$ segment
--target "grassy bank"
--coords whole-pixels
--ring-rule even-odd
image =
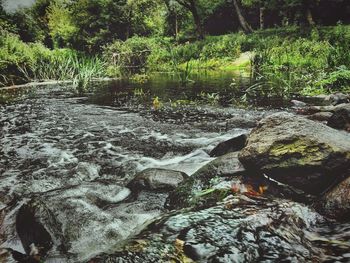
[[[350,26],[339,25],[334,27],[329,27],[301,29],[297,27],[292,27],[257,31],[251,34],[240,33],[218,36],[208,36],[200,41],[176,41],[172,38],[162,37],[133,37],[123,42],[119,40],[104,47],[102,54],[97,57],[90,57],[84,54],[68,49],[60,49],[50,50],[39,44],[27,44],[20,41],[16,35],[6,33],[0,41],[1,82],[5,84],[47,79],[66,80],[74,80],[76,87],[86,87],[89,80],[93,77],[118,77],[139,74],[145,75],[154,72],[164,72],[181,73],[184,79],[193,71],[208,70],[232,70],[237,68],[251,66],[254,81],[253,85],[244,91],[247,95],[256,96],[262,96],[287,97],[293,94],[303,94],[308,95],[330,93],[339,91],[350,92]],[[246,59],[238,63],[239,57],[246,53],[255,54],[248,64]]]
[[[0,40],[0,86],[25,83],[35,81],[60,80],[69,80],[73,82],[73,87],[79,92],[83,92],[87,87],[89,81],[94,77],[101,77],[106,75],[104,62],[96,57],[89,57],[72,49],[57,49],[51,50],[38,43],[24,43],[16,35],[3,31]]]
[[[251,61],[253,76],[255,83],[245,91],[248,95],[257,96],[287,97],[293,94],[311,95],[329,93],[340,91],[349,93],[350,79],[350,26],[339,25],[334,27],[311,28],[302,30],[297,27],[293,27],[258,31],[248,35],[240,33],[218,36],[209,36],[200,41],[179,43],[169,38],[147,38],[133,37],[124,42],[118,41],[106,47],[104,53],[104,57],[109,63],[109,73],[124,74],[142,73],[156,71],[165,71],[169,72],[207,69],[212,70],[234,69],[238,67],[247,66],[246,62],[237,65],[234,61],[243,53],[249,51],[255,55]]]

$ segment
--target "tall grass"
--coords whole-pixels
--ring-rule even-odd
[[[348,50],[350,43],[350,27],[340,25],[336,27],[314,29],[306,34],[282,39],[274,37],[270,38],[268,37],[263,41],[269,45],[259,45],[255,48],[256,56],[252,62],[255,84],[245,92],[259,96],[289,97],[295,94],[312,95],[337,92],[339,91],[348,92],[350,85],[350,56]]]
[[[97,58],[84,58],[80,59],[76,59],[74,63],[74,66],[76,70],[74,75],[73,78],[73,88],[79,92],[80,93],[82,93],[88,90],[89,83],[90,83],[93,78],[96,78],[105,76],[106,72],[105,71],[105,64],[101,59]]]
[[[17,36],[3,31],[4,36],[0,41],[0,67],[1,71],[0,78],[0,85],[4,85],[25,82],[51,80],[68,80],[73,82],[73,89],[78,92],[82,92],[87,90],[88,85],[92,79],[105,76],[105,63],[100,59],[96,57],[89,57],[81,53],[68,49],[61,49],[49,50],[42,45],[37,43],[26,44],[19,40]]]

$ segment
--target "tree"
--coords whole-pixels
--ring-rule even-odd
[[[198,10],[198,5],[196,0],[176,0],[180,5],[189,10],[192,15],[195,24],[197,36],[199,39],[203,39],[204,37],[204,32],[201,18],[200,17]]]
[[[3,7],[3,0],[0,0],[0,30],[5,30],[13,33],[17,33],[17,27],[12,23],[12,19],[11,16],[7,13]]]
[[[175,2],[171,0],[164,0],[167,10],[166,17],[167,24],[170,25],[170,31],[173,36],[174,34],[175,39],[178,39],[179,29],[179,16],[180,10]]]
[[[165,10],[164,9],[164,4],[162,0],[127,0],[124,10],[127,21],[127,27],[126,38],[136,34],[144,36],[158,34],[158,35],[163,33],[164,17]]]
[[[303,8],[306,20],[309,26],[314,26],[315,24],[311,10],[312,5],[317,3],[313,0],[303,0],[301,4],[302,8]]]
[[[72,13],[72,19],[74,24],[78,28],[73,45],[76,49],[91,52],[95,52],[100,51],[105,44],[111,42],[115,39],[125,39],[126,37],[127,26],[128,20],[125,12],[125,8],[127,3],[126,0],[97,0],[93,1],[89,0],[76,0],[75,2],[71,2],[70,9]]]
[[[233,0],[233,4],[238,18],[240,24],[243,30],[247,33],[251,33],[253,30],[249,24],[246,20],[242,13],[238,0]]]
[[[53,1],[47,9],[48,26],[50,30],[50,34],[56,47],[64,47],[68,45],[72,42],[72,39],[78,30],[77,26],[73,22],[72,16],[72,12],[68,9],[64,2],[60,1]]]

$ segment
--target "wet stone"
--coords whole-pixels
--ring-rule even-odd
[[[350,132],[350,103],[346,104],[344,104],[338,105],[337,109],[335,110],[333,114],[329,119],[327,125],[333,128],[343,130]]]
[[[251,262],[255,261],[264,262],[308,262],[318,260],[324,256],[324,251],[313,246],[312,240],[308,239],[305,231],[312,229],[314,225],[323,220],[321,216],[304,206],[299,204],[284,200],[268,201],[263,199],[245,198],[241,200],[239,196],[234,196],[229,198],[221,205],[198,211],[185,212],[171,216],[164,220],[152,224],[147,231],[137,237],[134,241],[144,240],[144,245],[138,248],[132,246],[133,241],[120,252],[113,255],[97,258],[97,262],[138,262],[166,262],[172,259],[182,261],[191,262],[190,260],[197,262]]]
[[[220,143],[211,151],[209,155],[212,157],[217,157],[231,152],[235,152],[241,150],[245,145],[247,138],[247,134],[241,134],[241,135]]]
[[[155,168],[149,168],[137,174],[133,180],[128,184],[128,187],[136,191],[140,191],[144,189],[153,190],[170,190],[174,189],[188,177],[188,175],[182,172],[178,171],[170,170]]]

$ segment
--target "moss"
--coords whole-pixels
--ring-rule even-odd
[[[191,205],[198,207],[205,207],[209,206],[214,205],[218,202],[222,201],[225,198],[231,193],[231,189],[218,189],[211,188],[198,192],[197,192],[191,200]]]
[[[278,165],[282,167],[285,166],[289,166],[290,164],[301,165],[308,165],[317,164],[323,160],[325,155],[329,150],[327,146],[321,145],[315,145],[310,141],[299,139],[289,142],[285,142],[274,144],[271,148],[269,152],[269,158],[275,158],[282,162]]]

